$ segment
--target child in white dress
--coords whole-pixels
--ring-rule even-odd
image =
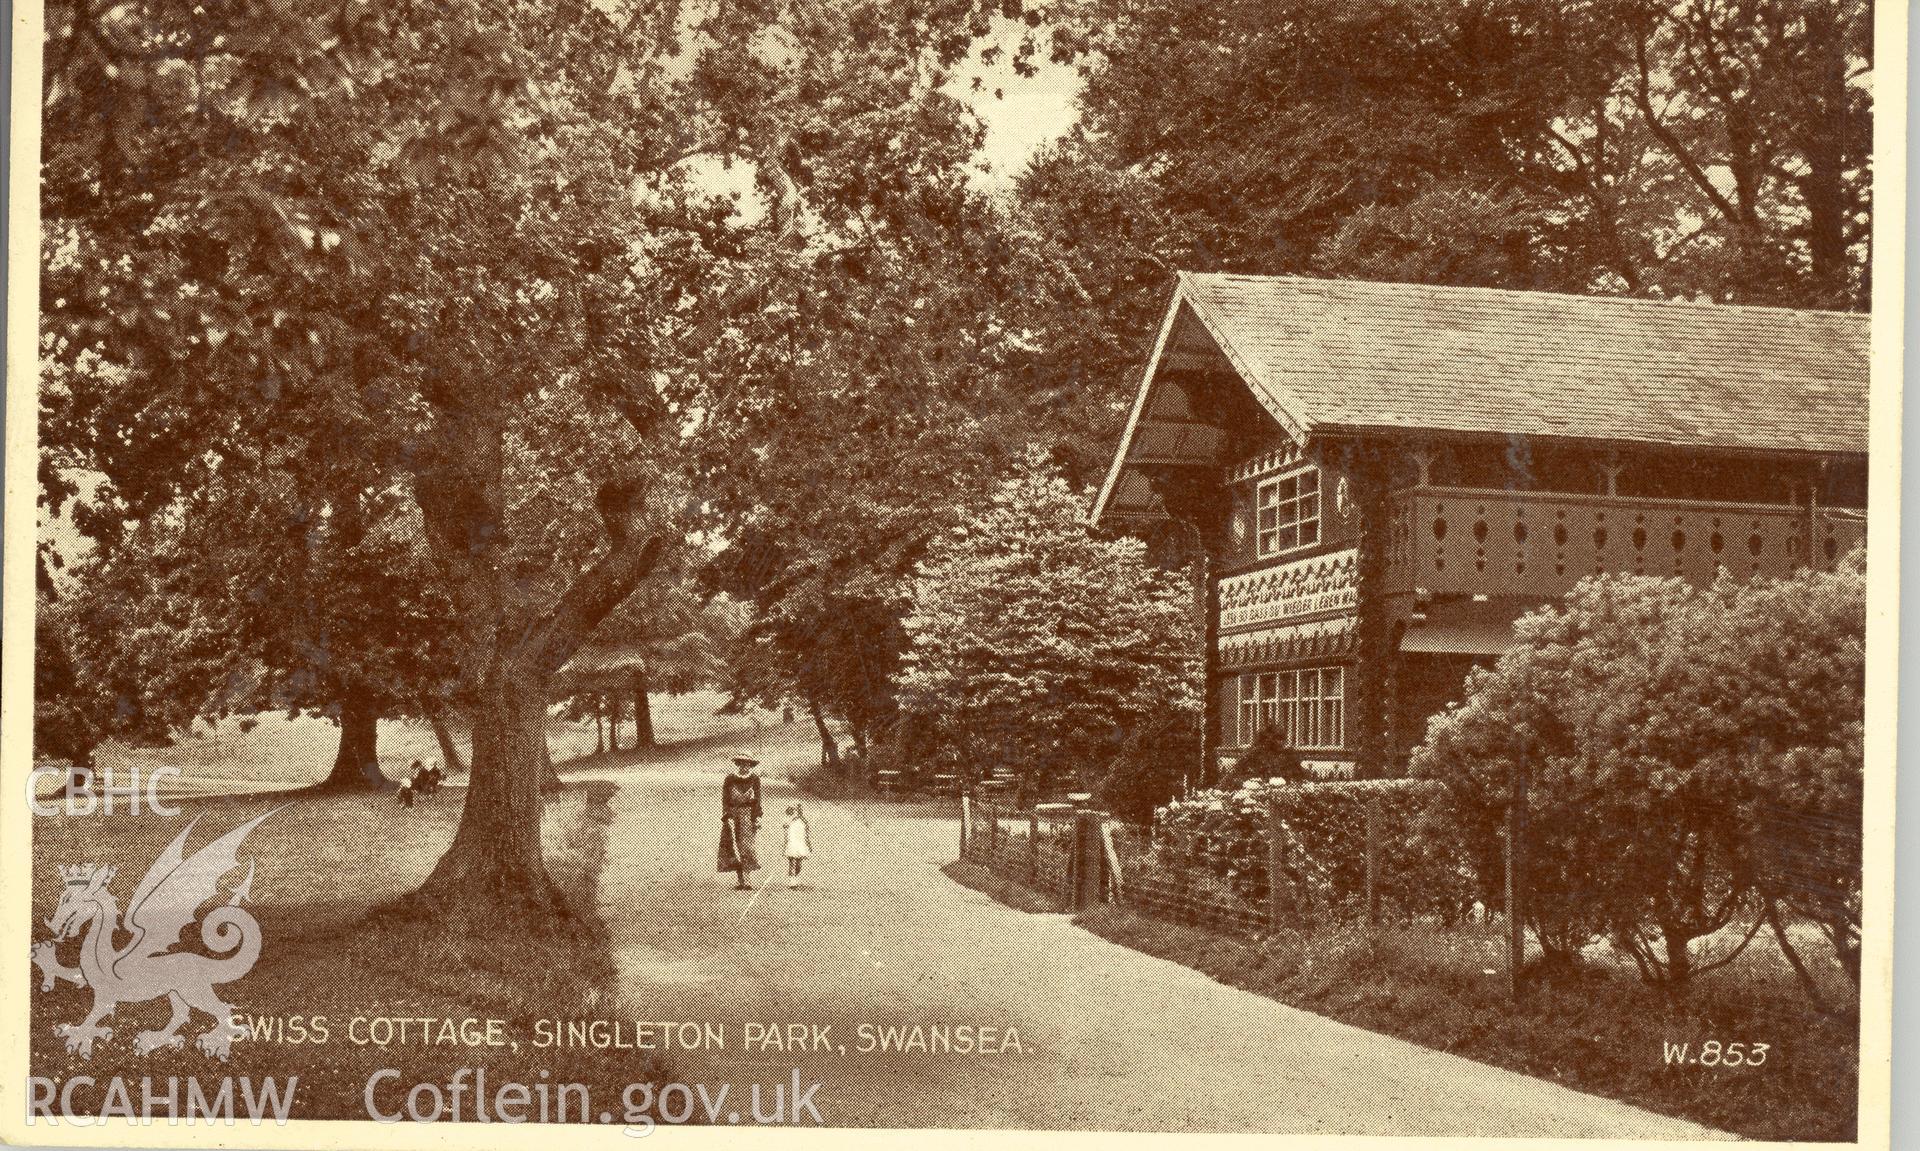
[[[785,852],[788,864],[788,875],[787,884],[789,888],[797,888],[803,860],[811,856],[810,828],[800,804],[795,804],[786,808],[785,831]]]

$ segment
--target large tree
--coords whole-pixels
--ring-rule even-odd
[[[1281,3],[1089,0],[1063,7],[1060,51],[1088,60],[1080,152],[1101,165],[1146,176],[1159,206],[1197,220],[1193,262],[1246,270],[1307,272],[1563,290],[1695,295],[1745,302],[1863,307],[1871,168],[1871,6],[1862,0],[1492,0],[1440,5],[1408,0],[1285,0]]]
[[[1196,723],[1200,684],[1191,595],[1185,581],[1148,563],[1144,544],[1135,539],[1097,540],[1084,527],[1085,494],[1067,483],[1043,454],[1032,451],[986,504],[933,543],[916,573],[901,694],[903,707],[937,723],[970,776],[998,763],[1016,771],[1029,798],[1058,783],[1098,784],[1130,734],[1171,713]]]
[[[193,557],[165,524],[149,523],[130,533],[130,548],[112,553],[93,551],[55,572],[47,559],[39,563],[35,631],[34,758],[91,767],[95,749],[110,739],[133,744],[164,744],[200,714],[206,697],[224,683],[230,626],[220,604],[205,604],[196,593]]]
[[[454,675],[443,623],[446,610],[413,532],[393,500],[312,501],[296,488],[263,482],[244,460],[233,458],[206,486],[100,541],[75,563],[61,563],[42,591],[49,651],[65,651],[77,674],[50,678],[35,705],[69,713],[94,740],[116,737],[144,741],[169,739],[195,717],[211,719],[274,709],[327,716],[342,732],[326,787],[387,787],[377,759],[377,726],[380,718],[441,715]]]
[[[552,675],[650,571],[668,541],[649,530],[650,461],[629,451],[676,427],[702,475],[723,474],[775,408],[793,407],[802,376],[764,371],[749,390],[731,386],[770,317],[802,343],[840,337],[786,319],[807,300],[862,292],[900,249],[949,242],[978,128],[944,86],[988,18],[976,5],[845,2],[580,4],[564,0],[400,6],[291,0],[271,6],[153,0],[114,7],[52,4],[47,19],[44,341],[64,375],[48,393],[43,430],[58,462],[104,474],[82,518],[100,532],[203,490],[228,455],[270,444],[275,477],[315,498],[351,462],[372,476],[357,492],[393,493],[411,502],[450,609],[451,644],[473,725],[472,783],[457,834],[422,891],[427,903],[485,920],[496,912],[561,913],[540,846],[541,728]],[[727,164],[748,175],[744,201],[715,187]],[[57,466],[45,478],[50,503],[73,496]]]

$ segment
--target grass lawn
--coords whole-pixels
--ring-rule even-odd
[[[943,866],[942,872],[961,885],[980,892],[999,902],[1018,910],[1031,913],[1060,913],[1060,902],[1054,896],[1005,878],[985,866],[964,860],[958,860]]]
[[[141,1077],[195,1076],[214,1091],[219,1076],[299,1077],[292,1115],[298,1118],[366,1118],[361,1093],[372,1071],[396,1068],[402,1088],[424,1080],[442,1084],[457,1067],[486,1068],[490,1080],[572,1082],[589,1083],[594,1106],[618,1112],[623,1085],[657,1077],[661,1069],[642,1052],[531,1048],[534,1018],[620,1018],[611,997],[615,972],[594,907],[612,784],[585,781],[554,792],[546,808],[543,829],[550,868],[578,913],[565,938],[537,938],[505,929],[469,936],[446,934],[418,921],[367,912],[418,887],[451,839],[465,792],[449,788],[411,810],[399,810],[390,796],[311,793],[186,801],[182,816],[37,817],[33,833],[35,935],[40,938],[59,895],[59,865],[87,862],[117,865],[111,886],[124,906],[148,865],[193,816],[200,816],[188,852],[278,803],[291,802],[260,825],[241,847],[240,860],[255,862],[251,908],[262,926],[263,950],[251,973],[217,990],[250,1020],[281,1020],[282,1037],[238,1041],[225,1065],[188,1046],[137,1057],[131,1045],[136,1032],[165,1023],[165,1001],[125,1004],[110,1021],[114,1035],[86,1061],[68,1053],[53,1027],[85,1017],[92,992],[63,983],[43,993],[36,978],[31,1008],[31,1056],[34,1073],[55,1078],[124,1076],[137,1086]],[[381,1017],[502,1019],[501,1035],[521,1048],[450,1045],[372,1046],[351,1041],[351,1019]],[[325,1017],[327,1041],[294,1043],[291,1021],[298,1018],[311,1038],[316,1017]],[[211,1023],[197,1013],[182,1033],[195,1036]],[[389,1111],[404,1092],[395,1089],[380,1097]],[[75,963],[77,944],[62,945],[61,960]],[[197,946],[198,930],[189,926],[183,941]]]
[[[167,790],[184,793],[261,791],[306,786],[322,781],[330,771],[339,740],[339,728],[327,719],[304,716],[290,719],[281,713],[264,713],[249,724],[232,717],[214,725],[196,721],[191,732],[165,747],[135,749],[111,743],[98,749],[97,762],[116,784],[159,767],[178,768],[179,781]],[[720,692],[702,691],[680,696],[653,696],[652,709],[657,739],[663,746],[692,741],[722,742],[778,721],[777,713],[715,714],[727,697]],[[440,760],[441,753],[430,726],[418,722],[382,721],[377,747],[382,769],[391,780],[405,778],[410,762]],[[591,756],[596,746],[593,723],[549,719],[546,737],[556,762]],[[634,732],[630,708],[621,728],[622,747],[631,747]],[[48,794],[61,787],[61,777],[43,779],[40,790]],[[470,756],[469,740],[463,730],[454,733],[463,756]]]
[[[1702,976],[1685,1002],[1675,1002],[1615,965],[1601,964],[1535,982],[1519,1005],[1510,1000],[1498,928],[1441,931],[1421,928],[1333,929],[1312,936],[1286,931],[1258,945],[1110,906],[1081,915],[1076,922],[1110,940],[1199,970],[1222,982],[1358,1026],[1761,1140],[1852,1141],[1856,1131],[1858,1018],[1823,1016],[1811,1010],[1777,950],[1757,944],[1736,965]],[[1759,1067],[1669,1063],[1666,1052],[1685,1042],[1695,1060],[1706,1042],[1770,1045]]]

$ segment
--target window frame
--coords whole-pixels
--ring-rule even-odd
[[[1322,469],[1316,465],[1310,465],[1257,481],[1253,504],[1253,536],[1255,556],[1260,559],[1272,558],[1318,545],[1324,537]],[[1291,495],[1281,498],[1282,485],[1289,486]],[[1292,532],[1291,542],[1282,544],[1282,536]],[[1310,503],[1311,515],[1300,514]],[[1283,512],[1291,514],[1291,518],[1283,518]]]
[[[1287,733],[1288,745],[1302,752],[1344,752],[1346,666],[1336,664],[1272,671],[1241,673],[1238,678],[1237,738],[1241,747],[1249,746],[1259,731],[1270,726],[1282,726]]]

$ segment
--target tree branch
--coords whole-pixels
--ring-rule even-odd
[[[632,535],[614,543],[606,555],[571,585],[551,611],[514,646],[512,662],[550,676],[579,650],[593,630],[652,572],[665,548],[665,538],[655,535],[643,539]]]
[[[1698,162],[1660,118],[1653,108],[1650,97],[1650,73],[1646,47],[1646,36],[1643,32],[1635,37],[1635,52],[1638,74],[1634,94],[1634,103],[1643,121],[1655,137],[1717,210],[1731,222],[1743,226],[1742,215],[1712,182]]]
[[[1714,960],[1697,965],[1692,970],[1691,975],[1695,977],[1727,966],[1740,956],[1757,935],[1761,927],[1767,923],[1767,917],[1764,913],[1757,914],[1753,923],[1739,943],[1728,953]]]

